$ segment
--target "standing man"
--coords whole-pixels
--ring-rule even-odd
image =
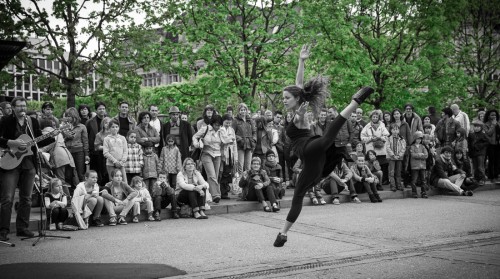
[[[464,112],[462,112],[457,104],[452,104],[450,107],[453,113],[453,119],[460,123],[461,127],[465,129],[466,133],[466,135],[467,137],[470,131],[471,131],[470,127],[470,123],[468,115]]]
[[[180,120],[180,109],[176,106],[172,106],[169,110],[169,114],[170,120],[163,125],[161,138],[164,144],[166,144],[166,139],[167,135],[173,135],[175,142],[181,153],[182,161],[189,156],[189,148],[192,143],[193,132],[191,125],[186,121]]]
[[[161,134],[161,132],[162,124],[158,117],[159,111],[159,109],[157,105],[151,105],[149,106],[149,110],[151,117],[151,119],[149,124],[157,131],[160,136]],[[154,146],[157,151],[159,156],[161,152],[160,146],[160,143],[156,143]]]
[[[411,177],[411,170],[409,167],[410,147],[414,140],[413,138],[416,132],[419,131],[423,132],[423,126],[421,118],[414,112],[414,106],[408,102],[404,107],[404,112],[403,116],[402,121],[404,121],[409,125],[410,129],[410,136],[408,142],[406,142],[406,147],[405,154],[403,160],[402,176],[405,182],[405,185],[410,185]]]
[[[6,241],[10,239],[7,236],[10,230],[11,213],[16,187],[19,187],[19,206],[16,221],[16,235],[23,237],[33,237],[34,233],[28,230],[30,217],[32,189],[35,181],[36,153],[35,147],[31,149],[35,155],[24,157],[17,167],[10,170],[0,169],[1,182],[0,193],[0,201],[1,205],[0,214],[0,241]],[[20,136],[24,134],[32,138],[38,137],[42,135],[38,121],[30,117],[26,116],[27,102],[25,98],[21,97],[15,97],[12,102],[13,114],[3,117],[0,123],[0,147],[5,148],[28,148],[26,142],[16,139]],[[38,143],[41,146],[46,145],[55,140],[51,138]],[[28,127],[28,125],[32,128],[33,134]]]
[[[118,115],[113,118],[119,121],[119,134],[127,138],[127,134],[130,130],[134,130],[136,125],[136,121],[129,114],[129,106],[128,102],[124,101],[121,101],[119,105],[119,111],[120,111]]]
[[[90,169],[95,170],[98,175],[98,185],[104,185],[103,182],[107,180],[107,177],[105,163],[102,151],[97,151],[95,148],[95,140],[96,136],[102,129],[101,124],[104,117],[106,117],[106,106],[104,102],[98,101],[95,105],[95,109],[96,115],[87,121],[85,125],[87,129],[89,143],[90,165]]]

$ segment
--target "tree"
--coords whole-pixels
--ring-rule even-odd
[[[189,79],[193,72],[197,74],[206,74],[228,85],[226,95],[236,94],[242,101],[252,104],[261,90],[273,90],[284,85],[284,79],[293,79],[294,71],[290,72],[288,65],[289,59],[288,55],[295,46],[295,39],[301,27],[297,9],[297,1],[270,0],[260,1],[252,1],[236,0],[232,1],[218,0],[213,1],[199,0],[188,1],[172,0],[165,11],[158,7],[160,16],[167,14],[167,20],[162,19],[164,29],[180,39],[174,42],[166,41],[153,52],[159,55],[156,60],[170,67],[174,61],[178,61],[175,71],[181,73],[185,79]],[[170,21],[172,11],[179,11],[174,21]],[[218,88],[209,88],[209,92],[218,90]]]
[[[445,13],[458,9],[446,1],[416,0],[403,1],[395,0],[338,0],[334,1],[316,0],[304,5],[305,26],[312,34],[316,34],[317,45],[314,51],[319,53],[314,57],[328,63],[324,67],[316,70],[320,72],[325,71],[332,77],[332,91],[340,95],[340,99],[344,100],[358,88],[364,85],[372,85],[377,93],[367,102],[377,108],[388,108],[401,107],[403,103],[418,97],[431,80],[442,77],[448,67],[446,60],[440,59],[450,46],[442,43],[448,41],[455,22],[446,21]]]
[[[460,15],[461,22],[455,33],[455,44],[456,50],[453,59],[457,62],[456,66],[460,69],[464,70],[470,79],[467,89],[469,96],[476,102],[481,101],[480,105],[493,105],[494,108],[500,100],[499,96],[500,80],[499,76],[500,62],[500,1],[496,0],[468,0],[464,10]]]
[[[125,67],[115,58],[126,53],[123,42],[130,38],[130,29],[135,36],[146,33],[136,31],[143,29],[133,24],[134,20],[130,14],[142,4],[140,0],[67,0],[53,1],[50,7],[45,3],[35,0],[24,1],[18,0],[5,0],[6,5],[1,7],[6,16],[12,19],[8,27],[9,21],[5,20],[0,21],[5,32],[1,34],[2,38],[27,40],[29,44],[25,50],[14,63],[21,69],[29,73],[35,73],[38,77],[38,87],[43,88],[47,93],[64,91],[67,95],[67,107],[75,106],[75,97],[83,94],[86,87],[90,85],[91,79],[90,75],[94,72],[100,75],[100,79],[97,90],[111,87],[116,84],[124,88],[138,91],[137,80],[133,69]],[[51,69],[37,63],[36,57],[37,53],[45,53],[47,61],[58,61],[63,66]]]

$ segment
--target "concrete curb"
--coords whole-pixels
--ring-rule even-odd
[[[231,200],[221,200],[219,204],[211,203],[211,209],[206,211],[206,215],[216,215],[234,213],[241,213],[255,211],[263,211],[262,206],[259,202],[237,201],[237,196],[231,195]],[[412,198],[411,189],[405,187],[404,191],[398,191],[394,192],[387,190],[378,192],[382,200]],[[39,227],[40,221],[39,208],[32,208],[31,212],[31,216],[29,224],[29,229],[33,231],[37,231]],[[288,189],[283,199],[278,201],[281,208],[290,208],[293,194],[293,189]],[[487,191],[500,189],[500,184],[488,183],[474,191]],[[350,203],[351,199],[349,195],[345,190],[339,196],[340,203]],[[161,219],[171,219],[171,212],[169,208],[161,211]],[[15,233],[16,229],[15,224],[16,216],[15,212],[13,212],[11,220],[10,231]],[[443,195],[442,191],[435,189],[433,189],[427,192],[428,196]],[[358,194],[358,198],[363,202],[370,202],[368,195],[366,193],[362,194]],[[309,198],[305,197],[303,201],[303,206],[314,206]],[[327,204],[331,204],[332,200],[332,195],[322,195],[327,203]],[[143,211],[139,218],[140,222],[147,220],[147,213]],[[102,220],[106,225],[108,220],[107,215],[103,215]],[[127,221],[131,222],[132,218],[129,214]],[[385,189],[389,188],[385,185]]]

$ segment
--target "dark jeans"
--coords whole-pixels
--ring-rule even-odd
[[[171,210],[174,211],[178,211],[177,199],[175,194],[172,195],[158,196],[157,196],[153,198],[153,206],[155,211],[160,212],[162,208],[166,208],[169,205],[171,205]]]
[[[500,174],[500,145],[493,145],[489,144],[487,148],[488,168],[488,175],[489,179],[493,179],[497,178]]]
[[[202,190],[205,194],[204,196],[201,196],[199,192],[195,191],[189,191],[183,190],[179,193],[177,197],[177,201],[184,204],[189,204],[190,206],[193,210],[193,212],[196,212],[200,210],[204,210],[205,208],[206,195],[206,189]]]
[[[346,187],[348,187],[350,194],[351,198],[357,197],[357,194],[354,188],[353,184],[351,180],[347,181],[347,183],[342,182],[330,177],[323,182],[322,187],[326,194],[331,195],[335,198],[339,197],[338,193],[342,192]]]
[[[474,178],[479,181],[484,180],[486,179],[485,170],[485,165],[484,167],[485,161],[485,156],[474,156],[476,157],[471,157],[473,169]]]
[[[66,208],[62,208],[58,207],[56,208],[52,208],[54,209],[50,210],[51,219],[51,223],[62,223],[68,218],[69,214],[67,209]]]
[[[0,173],[1,180],[0,193],[0,201],[1,205],[0,214],[0,231],[10,232],[11,213],[16,187],[19,187],[19,206],[16,221],[16,228],[18,231],[29,227],[29,223],[31,206],[31,199],[32,191],[35,179],[35,169],[22,169],[20,166],[12,170],[2,170]]]
[[[374,194],[378,194],[375,183],[369,183],[365,181],[366,182],[356,182],[354,183],[354,187],[357,193],[367,193],[370,195]]]
[[[381,167],[383,173],[383,177],[384,181],[381,181],[380,184],[389,184],[389,163],[386,157],[386,155],[380,155],[376,157]]]
[[[262,202],[266,200],[269,200],[271,204],[277,203],[275,195],[274,188],[272,185],[267,186],[260,189],[256,189],[255,186],[256,183],[251,182],[248,186],[248,191],[246,196],[246,200],[249,201],[257,201]]]
[[[79,181],[84,181],[84,176],[86,171],[85,158],[84,151],[80,151],[78,152],[71,153],[71,154],[73,157],[75,165],[75,167],[78,177]]]
[[[426,192],[426,184],[425,173],[425,169],[415,169],[411,171],[412,175],[411,176],[411,182],[410,184],[412,189],[412,193],[416,194],[417,192],[417,186],[416,188],[417,181],[419,181],[421,188],[421,194],[425,194]]]
[[[174,189],[176,189],[176,180],[177,174],[168,173],[167,178],[167,180],[170,186]]]
[[[221,197],[227,197],[231,189],[230,185],[228,184],[232,183],[232,180],[233,166],[228,164],[226,165],[223,161],[222,166],[222,173],[220,179],[220,185]]]

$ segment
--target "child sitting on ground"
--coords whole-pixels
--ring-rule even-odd
[[[158,180],[154,183],[152,192],[153,204],[155,213],[154,217],[156,221],[161,221],[161,209],[166,207],[171,204],[172,219],[179,219],[178,208],[177,201],[176,200],[175,189],[171,187],[167,180],[167,173],[164,171],[160,171],[158,175]]]
[[[376,157],[376,154],[374,150],[369,150],[366,154],[365,158],[367,165],[372,173],[378,178],[378,182],[376,186],[378,191],[382,191],[383,189],[381,184],[383,177],[383,172],[379,163]]]
[[[428,198],[426,191],[427,185],[425,175],[426,165],[426,161],[428,157],[428,153],[426,147],[422,144],[423,136],[423,132],[417,131],[414,135],[414,143],[411,145],[410,150],[411,157],[410,158],[411,178],[411,182],[412,194],[413,198],[418,198],[416,184],[418,179],[421,186],[421,198]]]
[[[50,216],[50,223],[49,228],[50,230],[61,229],[65,220],[68,218],[68,210],[66,209],[67,203],[67,197],[64,193],[62,189],[62,184],[61,180],[57,178],[53,178],[50,182],[48,192],[44,194],[45,205],[47,212],[47,216]]]
[[[406,149],[406,143],[404,139],[400,136],[399,131],[399,126],[394,123],[390,125],[390,132],[391,134],[385,144],[386,151],[387,153],[386,157],[389,162],[389,173],[390,189],[395,192],[397,190],[403,190],[401,176],[403,163],[403,159]]]
[[[134,199],[135,203],[133,207],[133,213],[134,217],[132,221],[134,223],[138,223],[139,221],[138,217],[141,210],[147,210],[148,216],[148,221],[154,221],[155,219],[153,216],[153,205],[152,198],[147,188],[143,187],[145,186],[141,177],[135,175],[131,181],[132,188],[138,193]]]
[[[276,162],[276,157],[275,153],[271,150],[266,151],[266,160],[263,168],[267,173],[271,182],[271,186],[273,187],[277,199],[281,199],[283,196],[285,191],[281,184],[282,180],[281,178],[281,174],[282,170],[280,165]]]
[[[127,181],[131,181],[134,176],[140,176],[142,172],[142,168],[144,164],[143,159],[143,153],[142,146],[136,142],[136,138],[137,134],[135,130],[130,130],[127,135],[127,149],[128,153],[125,165],[125,170],[127,178]]]
[[[353,178],[352,178],[356,192],[359,193],[363,192],[363,190],[367,192],[371,203],[382,202],[375,185],[378,183],[376,176],[371,173],[369,169],[366,165],[364,157],[358,157],[356,161],[352,167],[351,165],[351,170],[353,174]]]
[[[104,205],[105,205],[110,217],[109,222],[109,226],[115,226],[117,223],[121,225],[127,225],[126,216],[135,204],[134,199],[138,194],[138,193],[123,181],[123,176],[122,172],[118,169],[114,169],[111,173],[112,181],[107,183],[102,191],[102,196],[104,199]],[[120,214],[118,220],[116,217],[116,213]]]

